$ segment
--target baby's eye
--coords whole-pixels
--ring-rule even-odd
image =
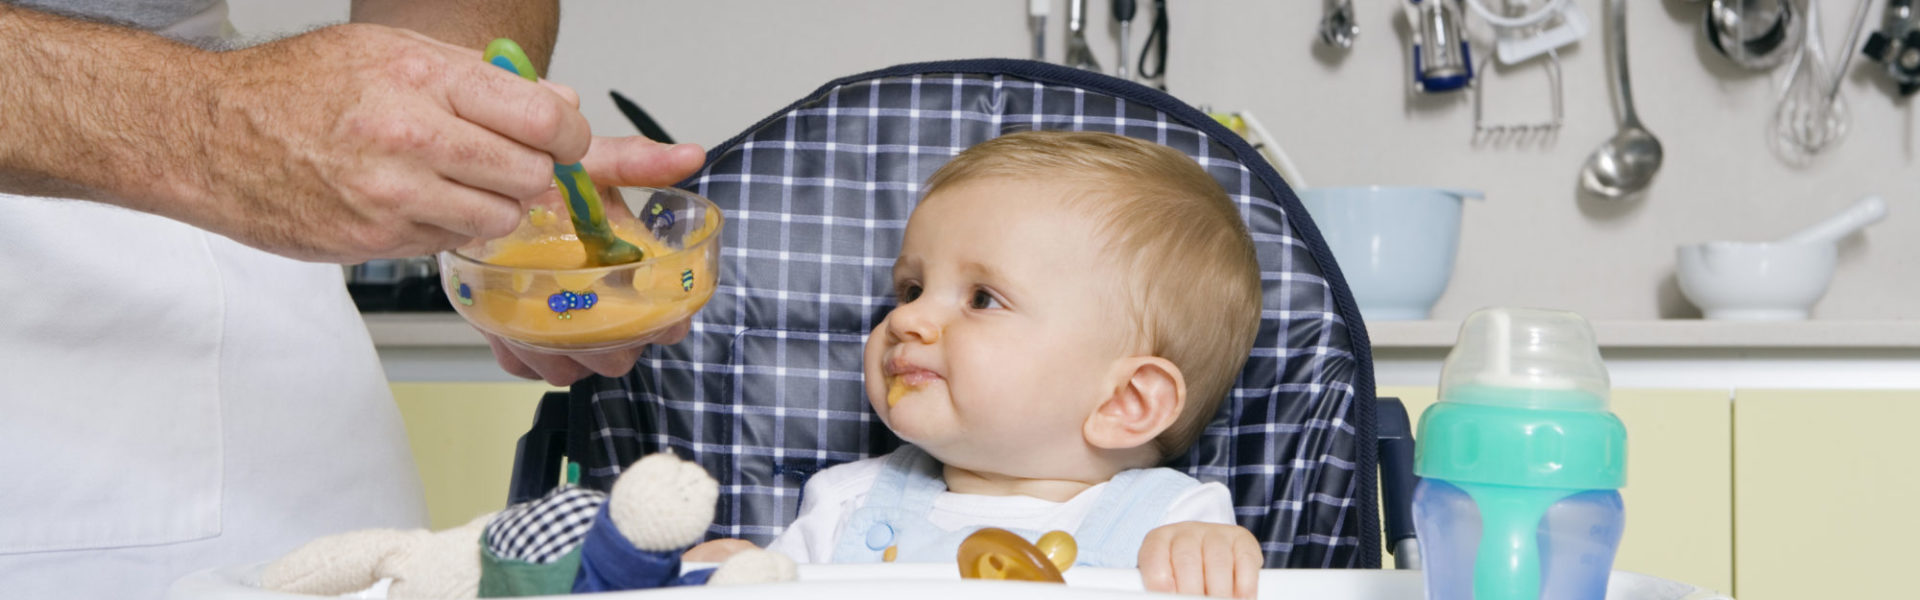
[[[998,301],[988,292],[984,290],[976,290],[970,299],[969,303],[969,307],[975,309],[987,309],[1000,307]]]
[[[922,289],[918,284],[910,283],[902,283],[896,289],[897,303],[904,304],[912,302],[921,295]]]

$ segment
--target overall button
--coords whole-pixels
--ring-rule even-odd
[[[890,546],[894,538],[894,530],[888,523],[875,523],[873,527],[868,530],[865,541],[867,547],[871,550],[880,551]]]

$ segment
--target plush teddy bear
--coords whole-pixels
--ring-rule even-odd
[[[784,555],[754,549],[732,556],[715,568],[680,574],[680,553],[700,541],[714,516],[719,484],[700,467],[664,452],[645,457],[624,470],[609,494],[565,485],[542,498],[522,503],[449,530],[362,530],[320,538],[268,565],[261,574],[261,587],[282,592],[336,595],[364,590],[383,579],[391,579],[389,598],[452,598],[503,597],[652,588],[676,585],[760,583],[795,579],[795,564]]]

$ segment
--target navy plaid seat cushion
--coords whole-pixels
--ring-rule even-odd
[[[1378,567],[1379,555],[1374,480],[1371,362],[1356,310],[1324,244],[1290,189],[1244,141],[1195,110],[1160,92],[1097,74],[1029,61],[981,60],[903,66],[835,81],[712,150],[706,168],[681,185],[716,201],[727,213],[719,287],[681,344],[650,349],[632,374],[618,379],[592,378],[574,386],[574,397],[590,396],[597,425],[588,435],[583,484],[605,487],[626,463],[664,448],[704,465],[722,483],[722,501],[712,534],[766,543],[796,516],[802,484],[821,468],[891,451],[901,443],[871,414],[861,383],[863,338],[893,305],[890,268],[922,182],[958,151],[1007,132],[1032,129],[1098,130],[1147,139],[1186,152],[1212,173],[1244,211],[1259,253],[1265,296],[1261,333],[1239,382],[1195,447],[1169,465],[1233,490],[1240,522],[1261,538],[1270,567]]]

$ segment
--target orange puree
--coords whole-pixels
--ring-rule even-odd
[[[487,330],[517,340],[543,346],[584,349],[611,348],[668,327],[691,315],[706,303],[714,292],[717,242],[678,254],[632,222],[613,223],[618,236],[641,247],[648,260],[631,265],[586,269],[585,248],[570,234],[508,238],[489,242],[483,262],[500,266],[535,269],[580,269],[572,272],[516,272],[475,270],[460,273],[462,282],[470,286],[473,303],[469,306],[455,305],[466,317]],[[718,220],[711,217],[699,230],[686,234],[691,244],[712,235]]]
[[[908,385],[896,378],[892,380],[889,384],[886,400],[887,406],[892,407],[896,405],[910,389]]]

